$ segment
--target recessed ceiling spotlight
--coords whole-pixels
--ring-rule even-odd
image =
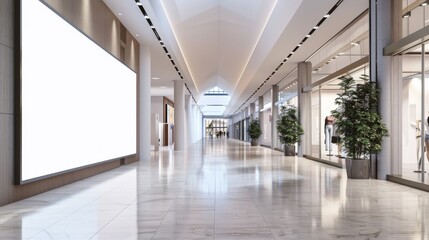
[[[356,43],[352,42],[351,45],[356,46],[360,44],[358,43]]]
[[[300,44],[296,45],[299,47],[302,46],[301,42]]]
[[[147,19],[151,18],[147,15],[143,16]]]
[[[157,80],[161,78],[158,77],[152,77],[153,80]]]
[[[327,14],[323,17],[326,18],[330,17],[330,14]]]
[[[160,88],[164,89],[168,87],[166,86],[160,86]]]
[[[142,6],[142,3],[141,2],[137,2],[135,3],[139,6]]]
[[[404,18],[408,18],[411,17],[411,11],[409,11],[405,13],[401,16]]]
[[[309,35],[306,35],[307,38],[311,37],[311,35],[307,34]]]
[[[152,24],[151,27],[152,29],[156,29],[155,28]]]
[[[118,13],[119,16],[123,15],[121,14],[123,13]]]
[[[138,34],[134,35],[137,37],[140,35]]]
[[[318,29],[320,27],[316,26],[314,27],[312,28],[314,29]]]

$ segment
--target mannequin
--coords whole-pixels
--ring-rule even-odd
[[[428,116],[425,122],[424,136],[425,147],[421,150],[426,152],[426,157],[428,160],[429,162],[429,150],[428,152],[429,146],[429,116]],[[419,141],[420,137],[423,137],[421,134],[420,125],[420,120],[417,120],[416,127],[416,138],[418,142],[417,145],[417,152],[418,154],[419,153],[420,143],[419,145],[420,139]],[[422,161],[424,161],[424,159],[420,158],[421,157],[417,154],[418,164],[418,170],[414,171],[415,172],[422,172]]]
[[[335,122],[335,118],[332,116],[326,116],[325,121],[325,131],[324,129],[325,137],[325,151],[329,151],[329,152],[328,156],[332,156],[331,152],[332,150],[332,142],[333,130],[333,126]]]
[[[429,162],[429,150],[428,152],[429,146],[429,128],[428,130],[429,126],[429,116],[428,116],[425,122],[425,147],[426,155]],[[423,159],[422,161],[424,161]]]
[[[338,156],[336,157],[343,158],[342,153],[342,146],[340,134],[338,131],[338,128],[336,123],[334,121],[332,138],[331,142],[337,145],[338,155],[335,156]]]

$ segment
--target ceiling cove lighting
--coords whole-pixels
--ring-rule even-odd
[[[160,44],[176,71],[180,78],[180,79],[184,79],[180,71],[173,60],[171,55],[165,45],[154,25],[150,19],[149,15],[148,15],[143,6],[143,5],[140,0],[135,0],[136,4],[140,10],[142,14],[151,28],[155,36],[158,40]],[[186,87],[188,91],[200,112],[202,113],[202,112],[197,102],[187,84],[185,82],[185,87]],[[160,79],[158,78],[151,78],[154,79]]]
[[[326,19],[330,17],[332,14],[340,5],[344,0],[338,0],[336,4],[329,10],[327,14],[323,16],[323,17],[309,32],[300,42],[295,48],[282,62],[284,63],[289,60],[292,55],[296,52],[309,37],[324,23]],[[271,78],[273,74],[268,77],[266,81],[261,84],[252,94],[252,95],[247,98],[240,106],[234,111],[233,115],[237,113],[256,93],[256,92],[260,90],[262,86],[266,83],[267,80]]]

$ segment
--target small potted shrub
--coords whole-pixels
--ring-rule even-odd
[[[280,115],[278,117],[277,122],[277,126],[278,136],[281,143],[284,144],[284,152],[285,156],[295,156],[295,143],[300,142],[300,136],[303,135],[303,130],[298,120],[298,111],[296,107],[292,106],[282,106]]]
[[[337,108],[331,112],[336,119],[337,130],[342,134],[341,139],[347,153],[346,164],[347,174],[349,178],[366,179],[370,178],[370,154],[376,154],[380,152],[383,138],[388,136],[388,131],[380,115],[377,110],[378,106],[378,90],[375,83],[369,81],[368,75],[362,75],[361,79],[363,83],[359,84],[350,76],[344,76],[338,79],[342,80],[340,85],[343,92],[339,94],[335,101]]]
[[[258,139],[262,132],[260,128],[259,120],[251,118],[248,129],[247,130],[248,133],[250,138],[251,138],[251,146],[257,146],[258,144]]]

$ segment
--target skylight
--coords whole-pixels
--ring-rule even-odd
[[[205,93],[205,95],[228,95],[224,90],[218,87],[215,87]]]

